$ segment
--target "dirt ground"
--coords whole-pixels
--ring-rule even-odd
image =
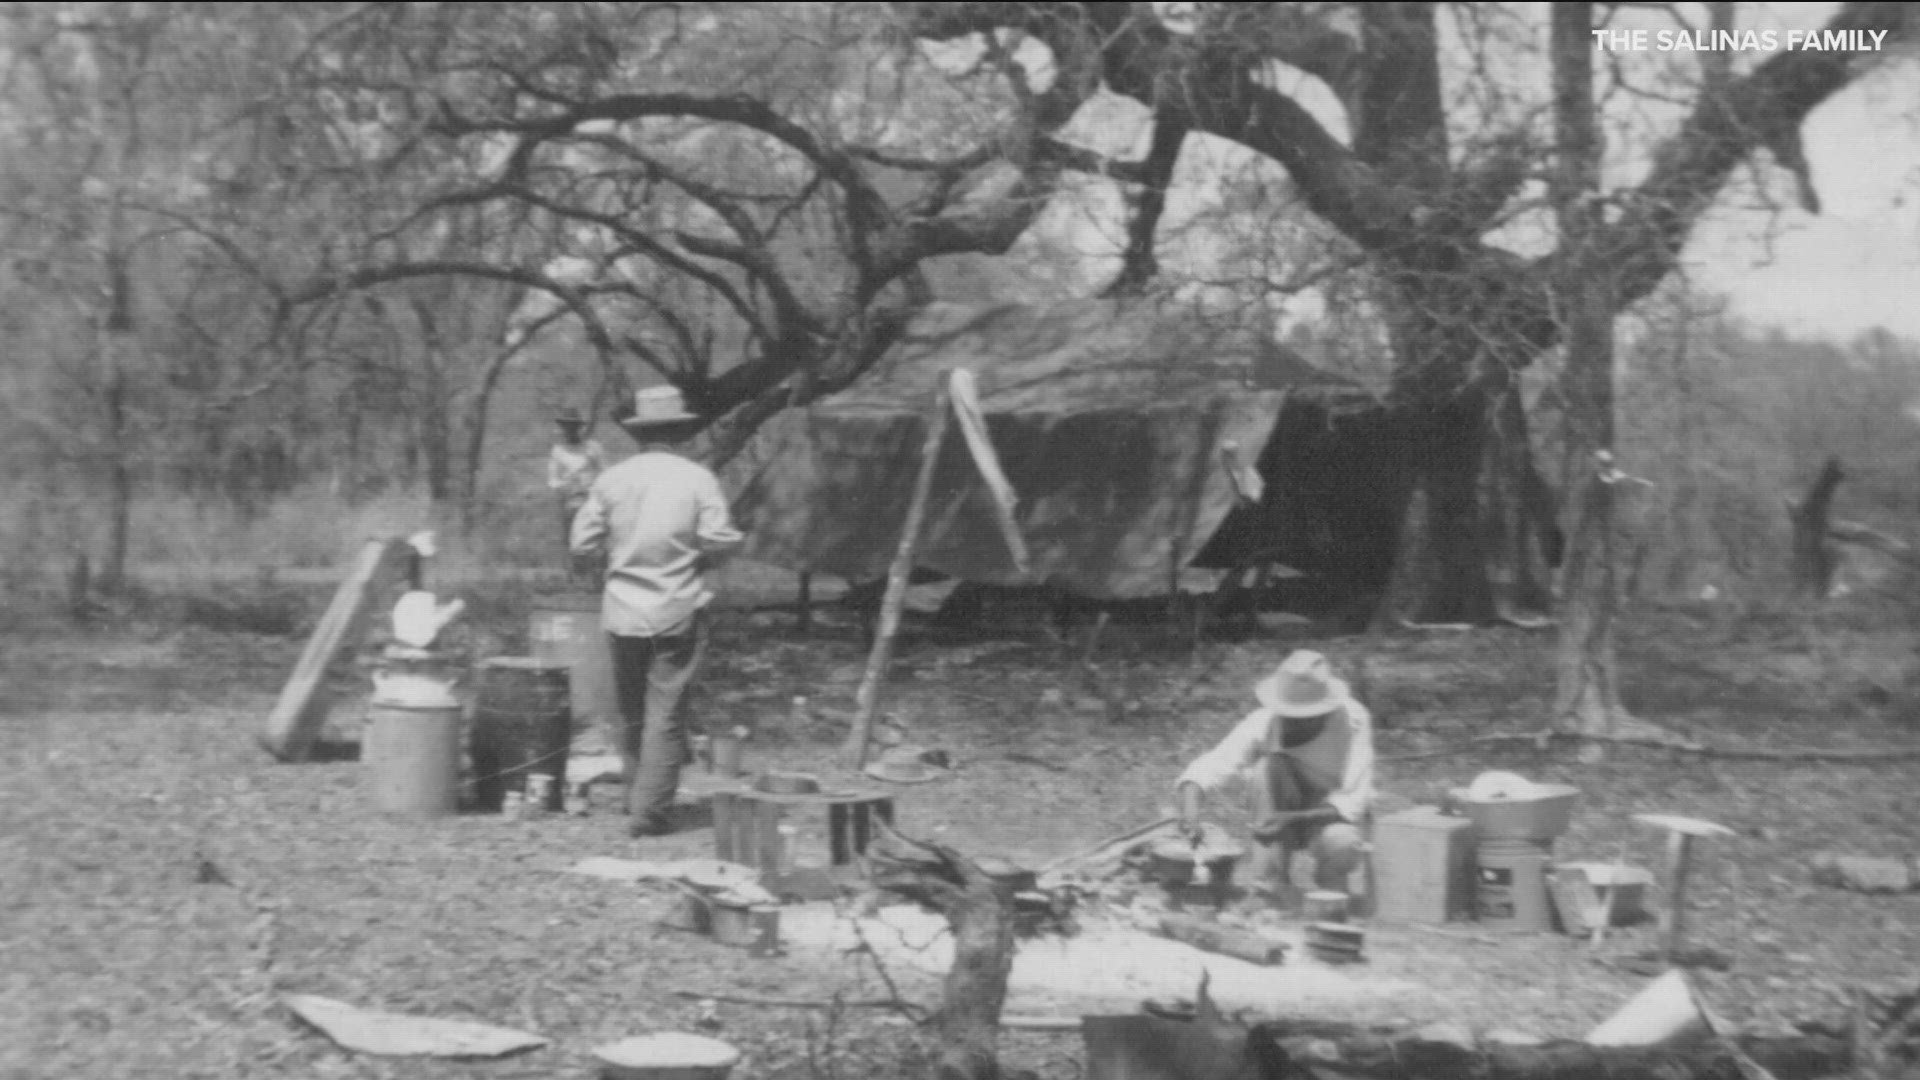
[[[658,925],[666,893],[564,873],[587,855],[677,858],[711,853],[710,831],[632,842],[606,801],[591,816],[515,822],[477,814],[411,825],[375,813],[356,762],[278,766],[254,745],[254,733],[299,650],[300,640],[138,622],[84,633],[49,622],[0,638],[0,1059],[0,1077],[588,1077],[590,1048],[644,1030],[696,1029],[704,993],[864,998],[885,992],[871,957],[802,946],[766,961]],[[1692,893],[1693,939],[1731,956],[1732,969],[1696,981],[1728,1018],[1759,1024],[1834,1013],[1846,987],[1908,981],[1920,966],[1920,895],[1870,897],[1815,886],[1805,864],[1815,851],[1904,855],[1920,851],[1913,762],[1824,764],[1730,761],[1620,747],[1596,761],[1525,745],[1433,754],[1474,735],[1538,728],[1550,688],[1550,634],[1515,630],[1327,640],[1298,629],[1200,642],[1151,628],[1111,627],[1089,671],[1079,646],[1037,633],[963,634],[911,628],[884,702],[917,741],[949,749],[960,768],[950,780],[902,789],[898,822],[907,832],[1034,866],[1160,815],[1174,773],[1246,711],[1252,680],[1290,647],[1311,643],[1344,667],[1380,717],[1385,790],[1408,806],[1491,767],[1580,786],[1583,800],[1557,853],[1658,864],[1661,838],[1627,820],[1641,810],[1706,816],[1739,834],[1706,846]],[[1914,651],[1914,634],[1891,613],[1855,610],[1813,618],[1720,618],[1706,612],[1638,612],[1623,643],[1628,703],[1640,713],[1717,744],[1920,748],[1920,730],[1884,703]],[[1623,930],[1597,951],[1568,937],[1490,934],[1470,925],[1374,933],[1365,967],[1341,974],[1381,993],[1275,995],[1262,1011],[1399,1025],[1443,1021],[1577,1037],[1644,981],[1612,963],[1652,944],[1649,930]],[[754,722],[756,761],[826,771],[843,730],[864,657],[848,626],[797,636],[785,612],[724,611],[698,708],[708,725]],[[825,1012],[720,1004],[708,1029],[748,1052],[740,1076],[892,1075],[905,1028],[879,1010]],[[354,1057],[295,1025],[268,994],[315,993],[370,1007],[519,1026],[554,1040],[547,1050],[492,1063]],[[1006,1059],[1050,1077],[1076,1076],[1077,1035],[1009,1033]],[[885,966],[909,999],[933,1001],[936,976],[897,958]],[[475,604],[492,621],[490,648],[520,649],[512,603]],[[1018,1011],[1075,1011],[1074,995],[1015,994]],[[794,694],[808,695],[813,718],[796,729],[788,708]],[[364,703],[349,693],[335,713],[349,729]]]

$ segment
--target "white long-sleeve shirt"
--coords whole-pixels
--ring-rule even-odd
[[[573,552],[579,555],[607,554],[607,573],[602,612],[603,630],[615,635],[653,637],[674,630],[714,598],[703,573],[703,556],[733,549],[745,539],[732,523],[728,502],[715,475],[696,462],[669,452],[647,450],[601,473],[588,491],[587,500],[575,518],[570,539]]]
[[[596,478],[605,468],[605,453],[595,440],[584,440],[575,447],[560,442],[554,444],[549,455],[547,473],[547,487],[562,495],[584,495]]]
[[[1341,686],[1342,705],[1339,714],[1329,718],[1320,735],[1299,747],[1278,750],[1296,760],[1308,777],[1329,792],[1327,801],[1346,821],[1359,823],[1372,799],[1375,761],[1370,712],[1349,696]],[[1245,716],[1216,747],[1193,760],[1174,785],[1194,783],[1204,791],[1214,792],[1235,776],[1260,764],[1267,754],[1279,748],[1279,717],[1263,706]],[[1264,787],[1265,775],[1256,778]]]

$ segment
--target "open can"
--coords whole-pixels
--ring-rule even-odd
[[[743,740],[734,734],[712,735],[709,742],[710,765],[711,771],[720,776],[730,778],[742,775]]]
[[[529,808],[535,810],[546,810],[553,802],[554,779],[551,775],[540,773],[528,774],[525,781],[525,800]]]
[[[780,920],[780,908],[773,905],[756,905],[749,910],[750,940],[748,946],[748,955],[757,958],[765,958],[777,955],[780,950],[779,924]]]

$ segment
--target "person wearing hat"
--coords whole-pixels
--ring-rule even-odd
[[[1219,790],[1231,777],[1253,769],[1260,788],[1261,817],[1252,833],[1261,844],[1265,865],[1255,868],[1284,895],[1291,895],[1289,873],[1293,853],[1304,846],[1312,851],[1316,887],[1344,892],[1364,853],[1360,824],[1373,797],[1374,753],[1370,713],[1334,675],[1324,655],[1303,649],[1291,654],[1253,690],[1259,704],[1215,748],[1195,759],[1176,781],[1182,824],[1190,838],[1200,836],[1202,795]]]
[[[728,502],[714,473],[682,453],[684,445],[703,425],[674,387],[640,389],[613,416],[639,445],[639,453],[598,475],[572,527],[571,548],[576,555],[607,558],[601,620],[610,638],[621,727],[619,742],[627,781],[626,802],[631,836],[654,836],[670,831],[668,815],[677,791],[681,768],[691,758],[691,738],[681,714],[682,699],[702,661],[707,639],[706,610],[714,596],[705,574],[716,557],[738,546],[744,538],[732,523]]]
[[[570,549],[572,523],[579,510],[583,506],[592,483],[606,467],[604,452],[598,442],[585,437],[586,421],[578,409],[567,408],[555,417],[560,437],[550,450],[547,471],[547,486],[557,496],[561,518],[562,549]],[[586,571],[578,558],[572,558],[568,569],[577,576]]]

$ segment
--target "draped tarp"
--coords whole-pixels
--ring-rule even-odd
[[[1189,308],[1148,301],[1080,301],[1048,306],[933,304],[919,314],[871,372],[851,389],[770,420],[722,475],[748,538],[745,555],[777,566],[862,580],[882,576],[899,538],[935,391],[943,371],[964,367],[976,375],[989,432],[1019,499],[1017,518],[1032,555],[1032,575],[1021,578],[994,523],[992,504],[957,428],[943,445],[916,564],[963,579],[997,584],[1050,583],[1099,599],[1166,593],[1223,521],[1237,497],[1230,463],[1250,468],[1265,447],[1288,394],[1346,385],[1233,320],[1208,317]]]

